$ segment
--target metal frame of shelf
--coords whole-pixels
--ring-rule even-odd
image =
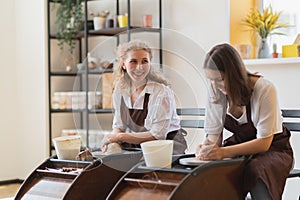
[[[51,3],[60,3],[53,0],[48,0],[47,11],[48,45],[48,94],[49,124],[49,153],[51,157],[53,148],[52,143],[52,138],[53,124],[52,120],[53,114],[66,113],[77,113],[80,115],[81,127],[87,130],[86,136],[87,140],[86,143],[89,147],[88,139],[89,135],[89,114],[106,114],[113,113],[113,109],[88,109],[88,92],[85,93],[86,102],[85,109],[52,109],[51,105],[52,103],[52,90],[51,77],[74,77],[79,76],[80,80],[80,91],[89,91],[89,85],[88,81],[90,75],[98,75],[106,73],[112,73],[113,69],[92,70],[87,67],[83,70],[74,70],[69,72],[63,71],[52,71],[51,56],[51,40],[55,40],[59,39],[55,34],[51,34],[50,23],[51,25],[50,15],[50,11]],[[150,32],[159,33],[159,46],[160,50],[159,55],[159,60],[162,68],[163,59],[162,44],[162,1],[158,0],[159,8],[159,28],[150,28],[131,26],[131,0],[127,0],[128,26],[120,28],[106,28],[99,30],[93,30],[89,29],[90,22],[87,15],[88,11],[88,0],[83,0],[84,6],[84,30],[79,32],[73,40],[78,40],[79,47],[79,62],[85,61],[84,66],[88,66],[88,62],[87,55],[89,51],[89,46],[88,37],[94,37],[99,36],[116,37],[117,41],[117,46],[120,42],[120,35],[127,34],[127,39],[129,42],[131,38],[131,34],[139,32]],[[116,2],[116,15],[120,15],[119,11],[120,4],[119,0],[115,0]],[[84,56],[85,60],[82,56]]]

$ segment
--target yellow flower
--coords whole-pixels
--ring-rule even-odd
[[[272,8],[268,7],[261,13],[256,9],[251,9],[250,11],[243,20],[243,24],[249,27],[249,30],[252,31],[257,32],[260,37],[263,38],[267,38],[270,34],[274,34],[283,35],[283,33],[278,32],[274,32],[276,29],[288,27],[288,24],[284,23],[278,23],[278,20],[281,14],[281,12],[273,12]]]

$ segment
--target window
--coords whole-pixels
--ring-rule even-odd
[[[261,0],[262,2],[262,9],[267,8],[265,7],[271,6],[273,10],[277,12],[281,11],[282,13],[280,18],[279,19],[280,22],[287,23],[292,26],[292,27],[280,29],[280,32],[284,33],[286,35],[272,35],[270,38],[270,44],[271,52],[273,52],[272,47],[275,42],[277,45],[277,51],[278,53],[282,53],[282,45],[288,45],[293,44],[298,34],[300,34],[300,17],[299,8],[298,4],[299,0],[291,0],[287,1],[283,0]]]

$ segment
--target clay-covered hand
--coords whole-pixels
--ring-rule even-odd
[[[114,154],[122,153],[123,151],[120,145],[121,144],[115,143],[111,143],[107,145],[107,149],[106,150],[103,154],[105,155],[109,155]]]
[[[206,139],[203,144],[199,144],[196,150],[196,152],[195,154],[197,159],[204,160],[219,160],[223,159],[223,153],[221,148],[217,145],[208,139]]]
[[[101,149],[104,154],[108,149],[108,145],[112,143],[117,143],[121,142],[119,140],[118,133],[113,133],[105,135],[102,141]]]

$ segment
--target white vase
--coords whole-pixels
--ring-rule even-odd
[[[269,46],[267,39],[268,38],[261,38],[260,43],[258,54],[258,58],[270,58],[271,56]]]
[[[105,26],[106,18],[104,17],[95,17],[93,18],[94,28],[96,30],[103,29]]]

